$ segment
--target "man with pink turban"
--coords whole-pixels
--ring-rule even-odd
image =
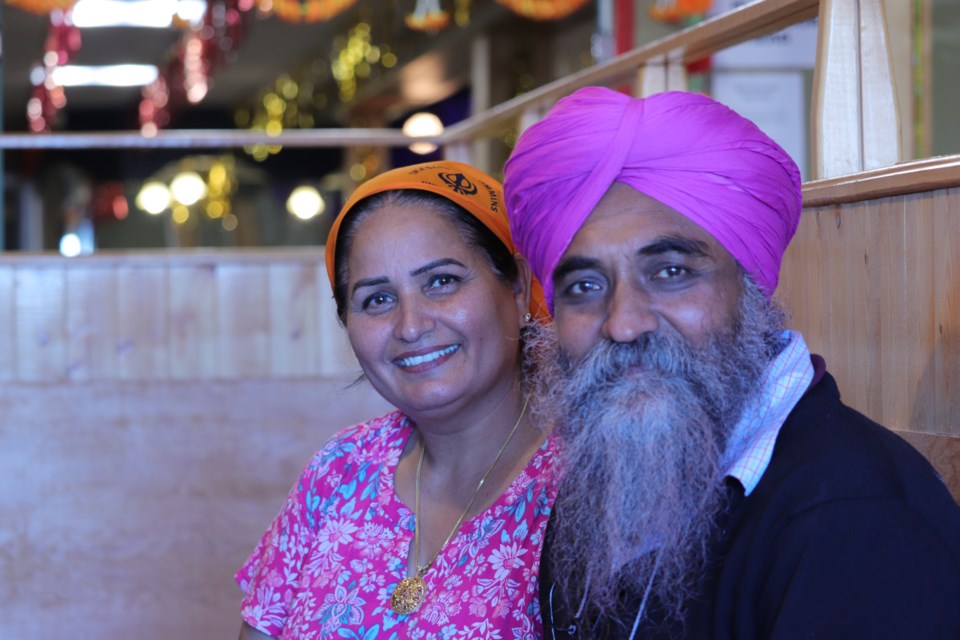
[[[505,197],[514,240],[543,285],[559,342],[558,366],[545,372],[564,446],[563,482],[549,526],[541,571],[541,605],[548,638],[960,638],[960,508],[927,461],[895,434],[842,404],[835,381],[797,332],[786,329],[784,314],[773,299],[782,258],[801,216],[801,178],[794,161],[753,123],[706,96],[674,91],[636,100],[605,88],[587,87],[558,102],[543,120],[523,132],[505,168]]]

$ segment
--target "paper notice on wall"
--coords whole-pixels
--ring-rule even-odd
[[[807,21],[793,25],[779,32],[740,44],[717,52],[712,59],[712,66],[716,69],[811,69],[815,66],[817,33],[817,19]],[[754,0],[715,0],[710,12],[711,16],[727,12],[750,3]]]
[[[807,162],[807,126],[805,120],[804,76],[802,71],[766,72],[749,72],[715,71],[712,76],[712,97],[725,104],[752,121],[789,153],[799,167],[805,180],[808,173]]]

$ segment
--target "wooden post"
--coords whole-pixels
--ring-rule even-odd
[[[645,64],[639,68],[637,76],[637,92],[640,97],[645,97],[660,92],[665,91],[667,86],[666,55],[659,55],[652,58]]]
[[[833,177],[891,165],[901,159],[899,120],[882,0],[821,0],[819,17],[818,62],[815,71],[812,112],[813,126],[813,175],[818,178]]]
[[[684,91],[688,90],[688,81],[685,62],[684,64],[684,52],[683,48],[678,48],[671,51],[667,56],[667,60],[665,72],[666,90],[671,91]]]

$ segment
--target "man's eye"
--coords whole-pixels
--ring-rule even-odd
[[[600,290],[600,285],[592,280],[580,280],[572,283],[563,290],[564,294],[569,297],[580,297]]]
[[[653,275],[653,279],[664,280],[672,279],[690,274],[690,270],[685,267],[677,265],[672,265],[662,268]]]

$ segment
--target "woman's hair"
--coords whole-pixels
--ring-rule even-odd
[[[446,216],[458,229],[465,245],[480,252],[498,279],[508,286],[514,285],[519,274],[516,262],[510,250],[479,220],[457,204],[439,195],[425,191],[403,189],[377,193],[359,201],[344,218],[336,241],[334,267],[334,297],[337,307],[337,313],[341,323],[346,324],[348,304],[348,275],[347,265],[359,222],[371,213],[388,206],[422,207]]]

